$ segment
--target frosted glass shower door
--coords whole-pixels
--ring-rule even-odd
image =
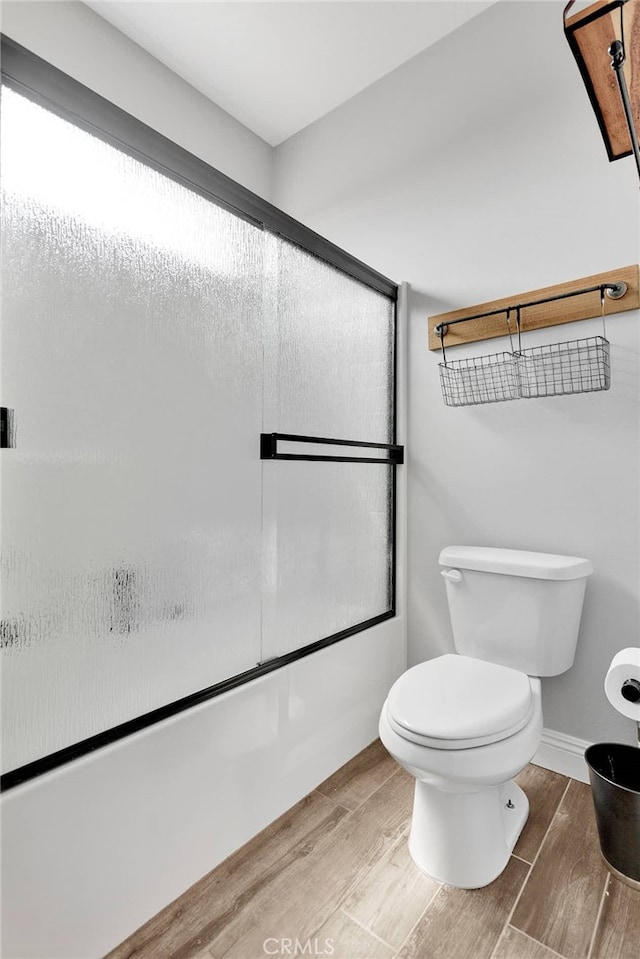
[[[0,634],[3,651],[4,768],[11,770],[253,667],[261,657],[261,464],[255,451],[262,422],[262,389],[264,233],[258,228],[4,86],[2,97],[3,283],[2,403],[16,410],[17,446],[2,452],[2,596]]]
[[[3,769],[12,785],[274,668],[276,660],[394,615],[394,466],[387,463],[260,460],[264,431],[366,444],[394,443],[394,285],[254,196],[186,153],[129,118],[110,127],[116,108],[66,85],[60,108],[37,96],[43,63],[31,92],[11,73],[2,88],[2,300],[1,405],[14,410],[15,446],[0,453],[0,652],[2,657]],[[366,280],[362,282],[282,237],[284,231]],[[346,453],[311,444],[305,451]],[[379,460],[385,452],[359,449]]]
[[[393,466],[379,463],[266,460],[263,465],[264,567],[263,592],[263,658],[281,655],[327,638],[393,611]],[[265,374],[265,432],[385,444],[393,444],[394,303],[388,298],[280,237],[269,237],[270,308],[265,321],[270,323]],[[290,453],[376,456],[371,450],[290,442],[284,446]]]

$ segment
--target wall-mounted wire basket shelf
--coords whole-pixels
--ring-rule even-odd
[[[487,355],[439,364],[441,386],[445,405],[455,407],[499,402],[524,398],[535,398],[575,394],[610,389],[610,343],[603,335],[515,351]]]
[[[623,309],[637,308],[640,303],[638,292],[640,275],[636,267],[623,270],[626,279],[601,274],[599,283],[579,287],[571,280],[571,290],[560,287],[537,291],[535,298],[525,299],[526,294],[516,302],[496,301],[490,308],[474,312],[474,308],[439,315],[429,335],[437,339],[442,352],[439,375],[445,405],[455,407],[502,402],[511,400],[550,397],[608,390],[611,384],[610,345],[606,335],[607,302],[614,305],[609,308],[620,313],[619,301],[624,301]],[[523,311],[544,308],[546,315],[535,320],[535,329],[593,316],[593,294],[598,294],[602,324],[602,335],[522,349],[522,339],[524,332]],[[501,333],[509,336],[510,351],[447,362],[445,339],[461,324],[480,323],[480,334],[457,336],[452,345],[499,335],[500,325],[496,326],[499,318],[506,324]],[[590,297],[590,306],[580,308],[579,316],[572,307],[566,320],[563,311],[553,309],[552,304],[586,298]],[[487,329],[487,320],[494,324]]]

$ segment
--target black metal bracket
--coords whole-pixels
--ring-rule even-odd
[[[15,427],[14,410],[4,407],[0,407],[0,448],[13,448],[15,445]]]
[[[266,460],[326,461],[331,462],[350,462],[373,463],[387,465],[400,465],[404,463],[404,446],[393,444],[385,444],[330,438],[278,433],[260,433],[260,459]],[[290,442],[388,450],[388,457],[365,457],[292,453],[283,453],[278,451],[278,444],[280,440]]]

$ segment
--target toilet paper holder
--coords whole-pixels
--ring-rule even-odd
[[[630,678],[623,681],[620,691],[622,697],[627,701],[634,704],[640,702],[640,681],[634,678]],[[637,732],[637,744],[640,749],[640,720],[636,720]]]
[[[612,706],[622,715],[635,721],[637,728],[637,741],[640,748],[640,648],[631,647],[621,650],[614,655],[605,677],[604,686],[606,696]]]
[[[621,694],[625,700],[634,703],[640,702],[640,681],[631,678],[624,681],[621,688]],[[640,721],[638,724],[640,729]],[[639,739],[640,737],[640,730],[639,732]]]

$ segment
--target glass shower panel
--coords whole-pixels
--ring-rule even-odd
[[[384,443],[392,443],[394,319],[394,305],[392,301],[325,262],[280,237],[269,236],[269,271],[271,300],[269,337],[266,355],[265,430],[277,432]]]
[[[290,461],[270,461],[264,463],[264,497],[270,508],[270,523],[265,528],[265,574],[263,608],[263,656],[267,658],[295,650],[384,613],[391,609],[392,543],[392,467],[374,464]]]
[[[250,668],[260,659],[261,475],[257,446],[262,420],[262,335],[264,236],[261,230],[5,87],[2,96],[3,282],[2,403],[16,410],[17,447],[2,451],[2,598],[0,612],[5,769],[12,769]]]

